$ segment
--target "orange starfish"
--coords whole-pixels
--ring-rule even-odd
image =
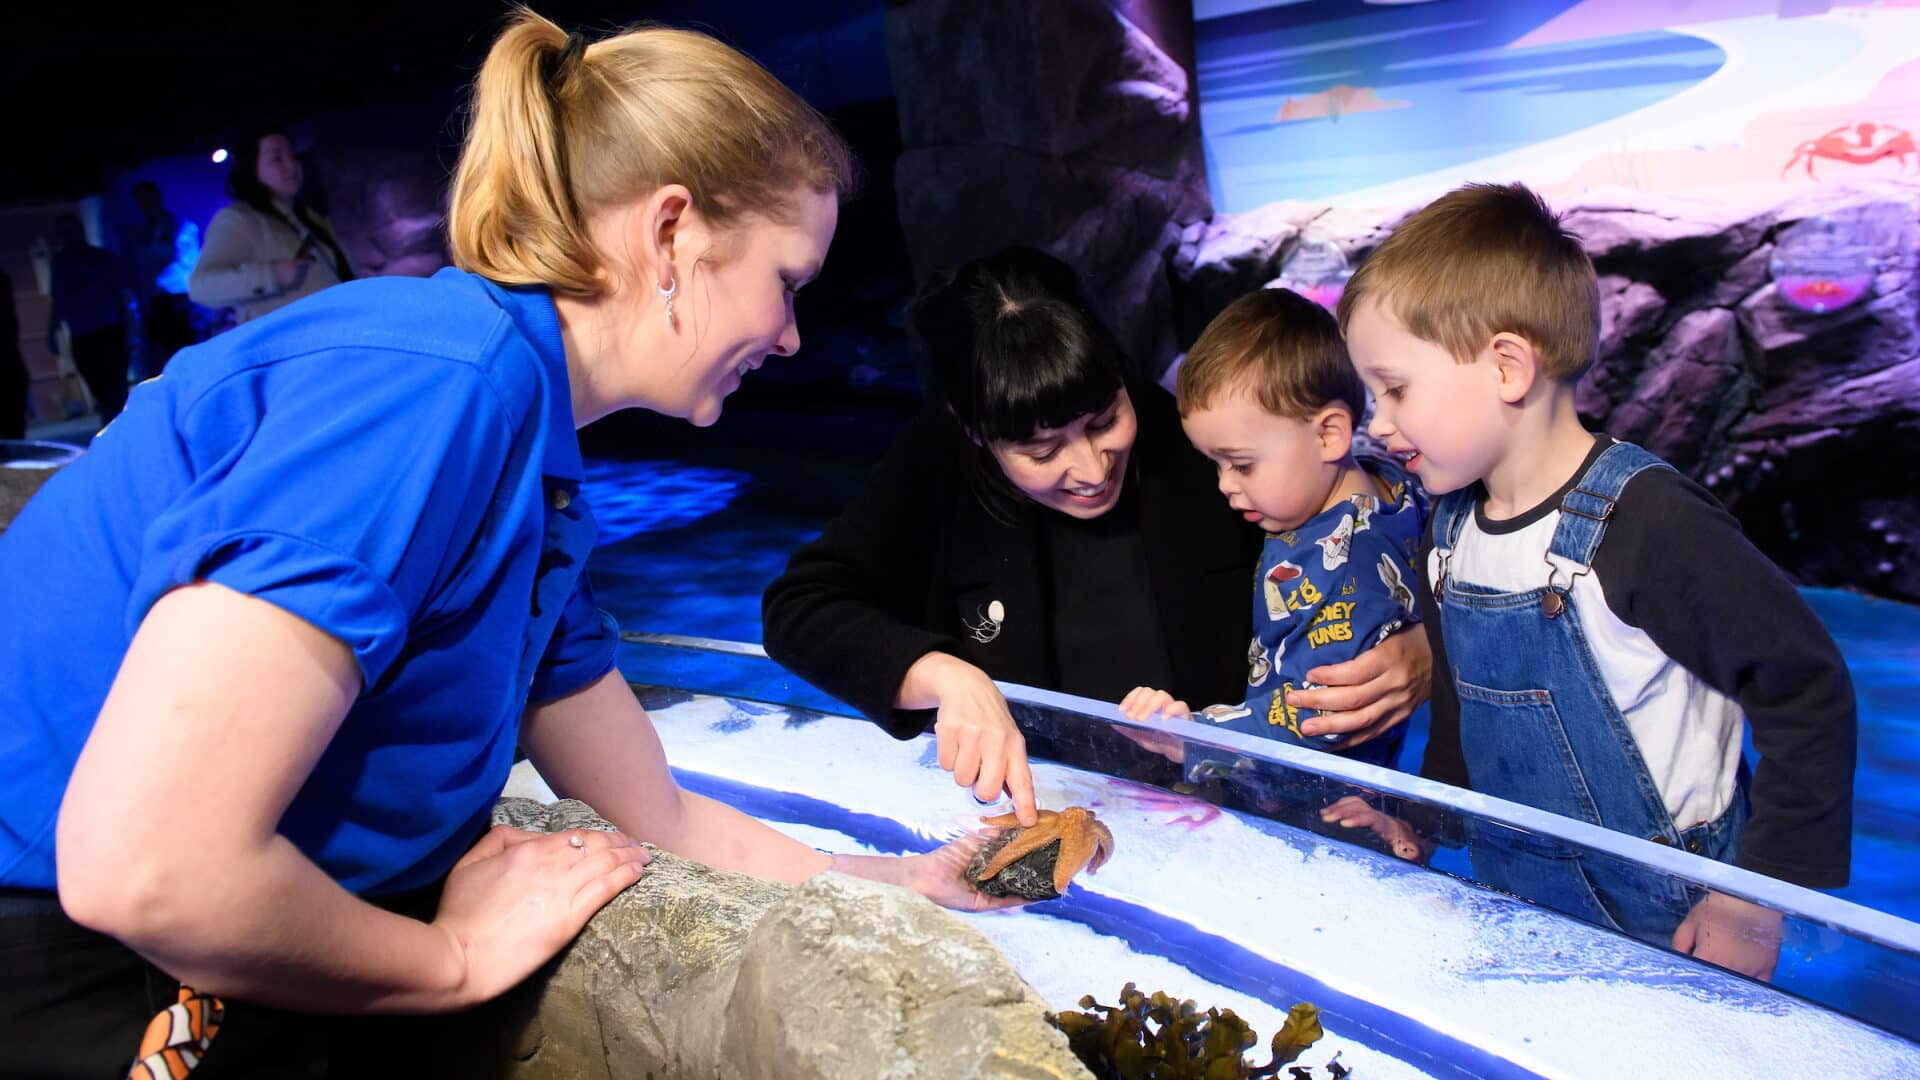
[[[1056,893],[1064,894],[1070,881],[1084,867],[1094,872],[1106,861],[1115,846],[1112,834],[1093,812],[1080,807],[1071,807],[1063,811],[1039,810],[1037,824],[1022,830],[993,856],[979,876],[982,881],[992,879],[1013,862],[1058,840],[1060,845],[1053,872],[1053,885]],[[1019,829],[1017,815],[1006,814],[981,820],[988,826]]]

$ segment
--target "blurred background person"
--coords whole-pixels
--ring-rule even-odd
[[[0,268],[0,439],[19,439],[24,437],[28,400],[29,376],[19,346],[19,324],[14,299],[12,278]]]
[[[140,306],[141,342],[134,364],[139,379],[160,374],[173,353],[194,342],[181,255],[182,230],[191,230],[195,236],[189,242],[197,247],[197,227],[184,223],[166,207],[161,188],[150,179],[135,183],[132,192],[139,215],[126,233],[122,248],[132,264],[133,284]]]
[[[73,361],[93,397],[102,428],[119,415],[128,395],[126,300],[132,283],[124,262],[115,254],[90,244],[79,216],[67,212],[56,218],[50,281],[51,304],[48,317],[47,344],[50,351],[60,353],[57,332],[61,322],[66,324]]]
[[[194,302],[210,307],[232,307],[236,322],[244,323],[322,289],[354,278],[353,263],[324,217],[299,197],[305,173],[285,132],[271,131],[241,141],[234,150],[227,188],[234,201],[219,211],[209,223],[200,257],[189,279],[189,294]]]

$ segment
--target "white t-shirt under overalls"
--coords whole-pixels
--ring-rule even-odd
[[[1734,796],[1745,719],[1753,724],[1761,761],[1751,789],[1753,813],[1737,861],[1743,866],[1804,885],[1833,888],[1846,882],[1850,839],[1855,711],[1851,683],[1831,638],[1784,574],[1746,539],[1738,524],[1710,493],[1675,472],[1656,468],[1627,482],[1589,572],[1574,579],[1571,608],[1677,828],[1684,829],[1719,818]],[[1611,441],[1603,436],[1566,486],[1523,514],[1501,522],[1487,519],[1480,499],[1452,549],[1445,572],[1451,578],[1503,591],[1522,592],[1547,585],[1546,552],[1561,515],[1560,504]],[[1459,746],[1458,710],[1444,657],[1437,654],[1434,731],[1425,774],[1467,787]],[[1441,571],[1439,555],[1430,547],[1424,569],[1429,586]]]

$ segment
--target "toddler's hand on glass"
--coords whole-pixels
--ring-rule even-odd
[[[1133,689],[1123,698],[1118,707],[1119,712],[1130,720],[1143,721],[1158,715],[1168,719],[1191,719],[1191,711],[1185,702],[1174,698],[1167,691],[1141,686]]]

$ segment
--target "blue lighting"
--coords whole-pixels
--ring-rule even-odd
[[[641,534],[684,528],[726,508],[753,478],[749,474],[725,469],[687,465],[670,461],[626,462],[592,459],[585,461],[584,486],[598,526],[599,544],[612,544]]]
[[[175,260],[157,274],[156,283],[163,291],[175,294],[185,294],[188,290],[188,281],[201,252],[200,228],[194,221],[184,220],[179,223],[175,238]]]

